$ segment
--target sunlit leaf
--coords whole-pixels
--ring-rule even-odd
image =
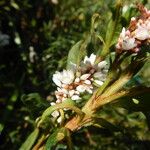
[[[77,66],[78,66],[85,52],[82,50],[81,52],[81,47],[83,43],[82,39],[81,41],[77,42],[70,50],[68,55],[67,64],[67,69],[71,69],[72,68],[72,64],[77,64]]]
[[[143,94],[143,95],[132,98],[128,97],[123,98],[118,101],[112,104],[115,106],[122,107],[128,110],[133,111],[150,111],[150,102],[149,97],[150,99],[150,93],[146,93],[148,94]],[[135,101],[136,98],[136,103]]]

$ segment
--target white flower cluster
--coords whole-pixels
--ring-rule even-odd
[[[121,33],[120,34],[117,45],[116,44],[117,52],[120,52],[130,50],[134,52],[138,52],[140,49],[140,47],[143,43],[148,42],[149,42],[150,38],[150,11],[148,10],[144,7],[140,5],[139,7],[140,13],[141,11],[141,16],[138,18],[134,18],[136,17],[131,18],[130,25],[128,29],[123,28]]]
[[[56,103],[60,103],[68,98],[70,98],[73,100],[79,100],[81,99],[80,94],[86,92],[90,94],[94,93],[93,92],[93,84],[94,82],[100,86],[101,86],[106,78],[106,77],[108,70],[108,65],[106,61],[101,61],[100,63],[96,64],[95,65],[96,55],[92,54],[91,55],[89,58],[87,56],[85,57],[83,62],[81,62],[80,71],[79,70],[77,74],[74,69],[72,70],[64,70],[61,72],[56,71],[56,72],[53,76],[53,81],[58,87],[57,86],[57,91],[55,91],[55,94],[57,99]],[[75,64],[72,65],[76,66]]]
[[[96,63],[96,55],[92,54],[91,53],[90,57],[85,57],[83,62],[81,62],[80,66],[75,68],[76,64],[72,64],[73,68],[72,70],[64,70],[61,72],[56,71],[56,73],[54,74],[52,79],[55,84],[57,85],[57,90],[55,91],[56,99],[57,97],[56,103],[60,103],[64,101],[69,98],[76,101],[77,100],[81,100],[82,94],[85,93],[92,94],[94,90],[95,84],[100,87],[103,83],[105,81],[108,70],[108,65],[106,61],[102,61],[98,63]],[[54,116],[52,117],[57,117],[59,116],[58,112],[55,111],[52,115]],[[55,105],[54,101],[51,105]]]

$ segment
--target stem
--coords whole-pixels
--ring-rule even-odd
[[[82,120],[78,121],[80,120],[76,117],[74,117],[66,123],[65,127],[70,130],[73,131],[75,131],[79,129],[86,124],[92,121],[92,116],[86,115],[85,115]]]
[[[133,76],[134,75],[142,68],[146,60],[146,58],[139,58],[138,60],[134,60],[131,64],[128,65],[124,71],[120,76],[120,78],[109,87],[106,91],[107,92],[105,92],[101,95],[105,97],[113,94],[116,92],[117,92],[122,89],[122,88]]]
[[[59,110],[62,121],[61,122],[61,126],[63,126],[65,118],[64,111],[61,109]]]
[[[98,91],[94,92],[92,96],[87,102],[82,109],[82,111],[86,114],[90,116],[92,116],[93,112],[94,114],[92,107],[93,109],[93,104],[95,99],[96,99],[97,92]]]
[[[39,139],[37,143],[33,148],[32,150],[39,150],[39,149],[44,142],[46,138],[45,135],[42,135],[40,139]]]
[[[96,110],[100,108],[102,106],[108,103],[112,102],[112,101],[124,96],[127,95],[128,92],[126,91],[122,91],[120,92],[119,92],[115,94],[111,95],[107,97],[104,97],[100,96],[100,97],[96,99],[96,102],[94,106],[95,106],[94,109]]]
[[[127,73],[126,75],[122,75],[119,79],[106,90],[107,91],[103,93],[102,96],[105,96],[103,97],[111,95],[118,91],[119,90],[129,81],[132,76],[132,73]]]

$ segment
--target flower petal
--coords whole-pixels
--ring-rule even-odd
[[[52,79],[55,84],[60,87],[61,87],[62,83],[61,82],[57,77],[58,76],[53,75]]]
[[[98,68],[106,68],[106,66],[108,66],[107,62],[105,61],[100,61],[102,62],[98,63]]]
[[[84,74],[79,78],[82,80],[86,80],[91,74]]]
[[[84,83],[90,85],[91,83],[91,81],[89,80],[85,80]]]
[[[57,122],[60,123],[61,123],[62,119],[61,115],[59,118],[58,116]]]
[[[85,92],[85,88],[84,85],[80,85],[76,87],[76,90],[81,93]]]
[[[73,100],[77,100],[82,99],[78,96],[80,95],[74,95],[70,98]]]
[[[55,118],[57,118],[59,116],[59,112],[58,111],[54,111],[54,112],[50,114]]]
[[[103,86],[103,82],[99,80],[94,80],[95,83],[101,86],[102,84]]]

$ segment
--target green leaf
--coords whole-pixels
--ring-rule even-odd
[[[39,130],[37,127],[28,137],[24,143],[23,143],[19,149],[20,150],[31,150],[31,149],[37,138],[39,134]]]
[[[78,66],[82,58],[85,54],[85,49],[83,49],[81,48],[85,45],[82,44],[84,44],[83,40],[81,40],[75,44],[71,49],[69,52],[67,62],[67,69],[72,69],[72,63],[74,64],[78,64],[76,65]]]
[[[94,13],[96,14],[93,14],[91,21],[91,34],[94,33],[96,28],[98,27],[100,19],[100,15],[98,13]]]
[[[45,109],[49,106],[48,102],[41,97],[38,93],[32,93],[30,94],[25,94],[23,95],[21,101],[22,99],[22,101],[33,115],[34,116],[36,116],[40,114],[38,113]]]
[[[55,146],[58,142],[62,141],[65,137],[67,132],[67,129],[65,128],[60,128],[62,129],[57,129],[54,133],[49,136],[47,141],[46,144],[46,150],[51,150],[51,148]]]
[[[120,14],[122,13],[120,13],[122,6],[122,0],[117,0],[114,8],[112,8],[112,16],[109,22],[108,23],[107,30],[105,38],[105,46],[104,44],[103,48],[101,52],[101,56],[104,57],[106,57],[110,50],[108,49],[111,47],[115,40],[114,39],[117,27],[118,27],[118,23],[120,18]]]
[[[103,127],[110,130],[111,131],[115,131],[113,132],[117,131],[121,131],[122,132],[120,128],[116,126],[104,119],[99,117],[95,117],[94,120],[94,124],[98,124]]]
[[[112,104],[115,106],[122,107],[128,110],[133,111],[143,111],[147,112],[145,111],[150,111],[150,103],[149,99],[150,97],[150,93],[145,93],[147,94],[142,94],[144,95],[133,97],[135,98],[127,97],[123,98],[118,101]]]
[[[101,46],[105,44],[102,34],[102,32],[99,28],[102,23],[102,19],[100,15],[101,14],[96,13],[94,14],[93,15],[91,21],[91,27],[90,31],[89,42],[88,47],[91,52],[91,50],[93,51],[98,54],[99,54],[101,50]]]
[[[105,42],[102,36],[100,35],[96,35],[99,40],[103,43],[104,46],[105,44]]]

